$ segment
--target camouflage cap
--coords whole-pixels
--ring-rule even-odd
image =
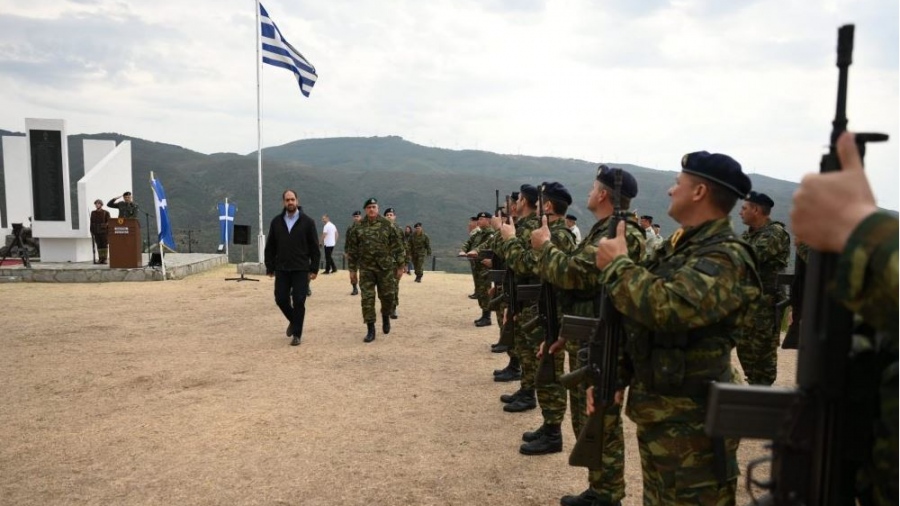
[[[683,172],[697,176],[717,183],[736,194],[739,198],[745,198],[752,188],[752,184],[748,176],[743,172],[740,164],[728,155],[704,151],[700,151],[684,155],[681,162]]]

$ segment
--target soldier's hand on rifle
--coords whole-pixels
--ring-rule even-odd
[[[791,223],[798,240],[817,250],[827,252],[839,252],[843,250],[853,230],[868,216],[878,210],[875,200],[865,174],[853,133],[845,132],[838,138],[837,149],[842,171],[805,175],[794,195],[791,213]]]
[[[492,266],[492,260],[488,258],[486,258],[481,260],[481,264],[487,268],[490,269]]]
[[[628,254],[627,245],[625,238],[625,221],[619,221],[616,232],[616,238],[610,239],[605,237],[601,238],[598,244],[596,258],[596,264],[599,269],[603,269],[612,262],[615,258]]]
[[[500,228],[501,236],[505,241],[515,236],[516,231],[514,225],[510,223],[503,223]]]
[[[549,350],[551,354],[556,355],[559,351],[563,350],[566,344],[567,340],[562,337],[558,337],[556,341],[554,341]]]
[[[550,233],[548,225],[548,218],[546,215],[542,217],[542,226],[539,228],[532,231],[531,238],[531,245],[533,249],[540,249],[545,242],[549,241],[550,237]]]
[[[499,216],[495,216],[491,218],[491,227],[495,230],[500,230],[501,226],[503,222],[503,218]]]
[[[478,254],[479,253],[475,250],[468,251],[465,255],[470,258],[477,258]]]
[[[595,389],[592,385],[586,389],[587,400],[586,413],[588,416],[593,415],[595,411],[593,390]],[[614,403],[617,405],[622,405],[624,401],[625,390],[621,389],[616,391],[614,395]]]

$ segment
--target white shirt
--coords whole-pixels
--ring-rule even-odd
[[[337,231],[336,226],[331,222],[329,222],[324,225],[323,229],[324,239],[323,244],[327,247],[334,247],[336,244],[336,239]]]
[[[570,229],[573,233],[575,237],[575,239],[576,245],[580,243],[582,239],[581,233],[579,228],[578,228],[577,224],[573,224],[573,225]]]

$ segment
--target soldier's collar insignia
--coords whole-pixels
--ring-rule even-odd
[[[677,243],[683,234],[684,233],[684,229],[683,228],[679,228],[674,232],[670,238],[670,243],[673,248],[677,245]]]

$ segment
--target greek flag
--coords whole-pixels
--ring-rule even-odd
[[[217,203],[220,226],[220,247],[224,249],[225,247],[233,237],[234,220],[236,209],[235,205],[232,203]]]
[[[303,95],[308,97],[317,78],[315,67],[298,52],[283,36],[260,2],[259,6],[261,23],[262,62],[292,71],[295,75]]]
[[[175,243],[172,235],[172,231],[168,215],[167,202],[163,187],[159,180],[155,179],[151,172],[151,185],[153,190],[155,206],[157,211],[156,215],[156,219],[158,231],[158,241],[173,251],[175,250]]]

